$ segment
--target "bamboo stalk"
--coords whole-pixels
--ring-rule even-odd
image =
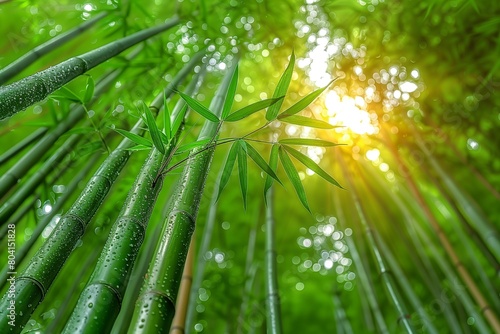
[[[193,279],[192,273],[193,269],[194,238],[193,238],[189,249],[179,289],[179,297],[176,303],[176,309],[177,311],[173,319],[172,325],[170,329],[170,334],[185,334],[185,329],[186,317],[189,301],[191,287]]]
[[[0,85],[2,85],[10,79],[18,74],[31,64],[46,54],[81,34],[90,28],[109,13],[106,12],[101,12],[89,20],[84,22],[78,26],[53,38],[46,42],[34,48],[22,56],[0,70]]]
[[[33,208],[36,201],[37,201],[39,197],[36,193],[30,201],[26,201],[20,209],[16,211],[16,212],[0,229],[0,243],[7,234],[8,228],[9,230],[9,224],[10,226],[15,225],[17,225],[26,214]]]
[[[19,207],[25,199],[29,197],[38,186],[44,181],[46,177],[56,166],[62,160],[70,153],[81,139],[83,135],[79,134],[76,134],[69,137],[61,147],[56,150],[53,155],[45,161],[30,178],[13,194],[6,201],[0,208],[0,226],[4,225],[10,217]]]
[[[439,289],[435,282],[441,282],[430,261],[427,253],[424,252],[424,244],[421,243],[414,226],[418,224],[416,220],[407,207],[403,202],[392,190],[387,188],[381,181],[380,176],[376,174],[373,168],[370,168],[365,161],[361,161],[361,164],[365,172],[369,173],[368,179],[376,181],[378,185],[378,189],[385,189],[385,194],[398,208],[403,215],[404,219],[403,220],[406,229],[411,237],[411,241],[414,245],[414,248],[418,254],[425,268],[425,271],[422,277],[426,281],[429,288],[433,293],[436,301],[440,301],[442,297],[442,289]],[[448,303],[441,307],[443,307],[446,318],[452,333],[457,333],[461,332],[459,325],[458,327],[459,322],[455,314]],[[436,256],[441,253],[434,247],[432,253]],[[444,276],[451,280],[457,276]],[[429,248],[431,241],[427,239],[426,244]],[[413,197],[409,203],[414,203]],[[430,282],[427,282],[428,278],[432,278]]]
[[[454,181],[443,169],[425,145],[423,139],[417,131],[412,128],[413,135],[417,138],[416,142],[425,155],[430,164],[443,182],[445,187],[448,189],[452,197],[456,200],[464,215],[468,217],[468,221],[472,224],[477,232],[488,246],[490,250],[495,256],[498,262],[500,259],[500,242],[498,232],[486,219],[473,199],[466,196]]]
[[[73,79],[85,73],[96,66],[109,59],[117,55],[130,47],[143,41],[178,24],[181,20],[174,18],[161,25],[141,31],[113,42],[81,55],[77,56],[9,85],[0,87],[0,120],[7,118],[39,101],[43,100],[47,96]]]
[[[78,174],[71,179],[71,181],[66,188],[64,194],[57,200],[49,214],[43,217],[43,219],[38,223],[31,236],[15,253],[15,257],[18,267],[25,257],[54,216],[60,211],[66,202],[77,188],[80,182],[95,165],[99,157],[97,154],[78,172]],[[7,278],[8,266],[5,266],[0,274],[0,285],[3,285]]]
[[[81,105],[76,105],[70,109],[67,117],[59,123],[54,129],[50,131],[25,154],[25,156],[17,161],[13,166],[0,177],[0,199],[28,172],[62,135],[78,123],[86,114],[85,108]],[[104,74],[96,85],[94,97],[90,103],[97,101],[100,95],[105,92],[125,69],[117,69]],[[126,58],[130,60],[137,56],[142,48],[137,48],[130,53]]]
[[[282,333],[281,307],[277,275],[277,264],[276,259],[277,253],[275,247],[275,232],[274,207],[274,188],[272,185],[271,187],[266,195],[266,201],[267,205],[266,210],[266,241],[265,272],[266,282],[265,286],[266,294],[266,318],[267,334],[278,334]],[[275,165],[270,167],[276,170],[277,164],[277,160]]]
[[[419,189],[414,179],[403,160],[395,148],[391,143],[383,127],[381,127],[380,130],[385,138],[389,148],[403,171],[403,175],[413,195],[421,207],[428,221],[436,233],[442,245],[469,291],[475,300],[490,325],[495,332],[500,332],[500,322],[490,306],[456,253],[448,238],[431,211]]]
[[[58,325],[60,327],[61,321],[70,304],[72,298],[79,287],[80,284],[83,280],[86,274],[94,263],[98,255],[98,250],[94,249],[83,264],[80,270],[76,276],[75,276],[73,284],[70,288],[68,293],[62,304],[59,306],[58,311],[55,317],[47,327],[44,333],[58,333],[63,329],[61,328],[57,328]]]
[[[350,253],[355,264],[361,285],[364,290],[369,304],[378,327],[381,333],[389,333],[386,323],[380,309],[367,272],[353,239],[351,236],[345,236],[345,240],[347,244]],[[335,209],[340,226],[345,225],[345,216],[344,211],[340,202],[338,192],[334,192],[334,197]]]
[[[215,183],[210,201],[210,205],[208,211],[200,245],[197,255],[195,269],[196,267],[195,275],[192,282],[185,324],[184,326],[186,334],[192,333],[193,325],[195,319],[196,309],[199,292],[200,287],[201,288],[205,270],[206,262],[206,255],[209,249],[213,233],[216,218],[217,208],[217,195],[221,174],[221,172]]]
[[[392,273],[390,271],[387,267],[386,262],[375,240],[376,235],[376,231],[372,228],[372,224],[362,204],[349,172],[344,161],[344,157],[340,156],[339,162],[346,180],[348,182],[352,199],[363,229],[364,229],[366,238],[368,241],[371,252],[374,257],[377,268],[389,298],[391,299],[399,315],[398,322],[407,333],[414,333],[414,329],[409,320],[407,309],[393,281]]]
[[[179,184],[172,198],[172,208],[165,221],[161,237],[156,249],[156,253],[148,272],[148,277],[143,286],[142,291],[137,303],[128,333],[168,333],[175,311],[175,302],[184,264],[194,227],[202,194],[214,151],[213,147],[206,149],[202,147],[193,150],[179,179]],[[210,109],[219,117],[222,111],[225,97],[234,70],[229,70],[225,77],[210,105]],[[220,126],[214,122],[206,121],[197,140],[202,140],[216,138]]]
[[[48,128],[43,127],[37,129],[21,141],[12,147],[10,149],[0,156],[0,166],[8,161],[20,152],[25,148],[43,136],[48,130]]]

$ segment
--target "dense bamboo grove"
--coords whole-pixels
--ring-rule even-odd
[[[491,0],[357,1],[288,0],[284,1],[111,1],[81,3],[12,1],[0,2],[1,33],[0,61],[0,333],[498,333],[500,308],[500,176],[500,95],[499,2]]]

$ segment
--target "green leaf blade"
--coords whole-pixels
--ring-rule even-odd
[[[275,172],[266,162],[261,156],[256,149],[251,146],[250,143],[246,142],[246,151],[248,155],[266,174],[274,179],[281,184],[282,184]]]
[[[332,129],[336,127],[330,124],[330,123],[319,120],[313,119],[306,117],[297,115],[293,115],[289,116],[282,114],[278,116],[278,119],[286,123],[302,126],[314,128],[325,129]]]
[[[221,119],[225,119],[229,114],[231,110],[233,104],[238,82],[238,65],[237,65],[234,70],[234,71],[228,90],[226,98],[224,103],[223,110],[221,115]]]
[[[247,198],[248,178],[247,158],[246,147],[246,143],[240,139],[237,143],[238,143],[238,170],[239,174],[240,186],[242,194],[244,207],[246,211],[247,202]]]
[[[163,154],[166,154],[165,147],[158,128],[154,117],[151,111],[143,101],[142,105],[145,116],[145,121],[150,133],[155,148]]]
[[[167,102],[166,94],[164,92],[163,97],[163,102],[164,108],[163,113],[164,127],[164,131],[163,131],[169,141],[172,136],[172,130],[171,117]]]
[[[176,150],[175,154],[181,154],[190,151],[195,148],[200,147],[205,145],[211,141],[211,138],[206,138],[208,139],[205,139],[193,142],[179,146]]]
[[[237,157],[238,151],[238,145],[236,141],[235,143],[233,143],[228,153],[228,155],[225,163],[223,169],[219,183],[219,186],[217,195],[216,199],[218,200],[221,194],[223,189],[224,189],[228,182]]]
[[[293,51],[292,53],[289,64],[282,75],[274,92],[273,96],[274,98],[286,95],[293,73],[293,70],[295,62],[295,55]],[[276,119],[282,104],[282,101],[269,107],[266,113],[266,118],[268,121],[272,121]]]
[[[294,188],[301,202],[306,209],[311,212],[308,204],[306,194],[299,175],[286,151],[280,146],[278,151],[280,160],[288,177]]]
[[[210,111],[209,109],[193,98],[181,92],[179,92],[180,95],[183,100],[188,104],[191,109],[206,119],[213,122],[219,122],[219,118]]]
[[[225,121],[231,122],[238,121],[247,117],[263,109],[276,104],[285,97],[282,97],[262,100],[242,108],[236,111],[227,117],[226,116]]]
[[[269,161],[269,165],[271,169],[275,172],[277,171],[278,159],[278,150],[279,146],[278,144],[274,144],[271,149]],[[273,178],[271,178],[268,173],[266,177],[264,188],[264,197],[267,205],[267,194],[273,183]]]
[[[326,88],[330,86],[333,81],[329,82],[326,86],[315,91],[314,91],[306,96],[295,104],[283,112],[281,115],[286,115],[290,116],[295,114],[301,111],[311,104]]]
[[[135,143],[139,145],[145,146],[150,148],[154,145],[149,140],[129,131],[119,129],[115,129],[116,132],[130,140]]]
[[[318,165],[310,158],[298,151],[289,146],[283,145],[282,147],[295,158],[308,168],[330,183],[340,188],[344,189],[336,180],[327,173]]]
[[[344,145],[345,144],[339,144],[333,143],[329,141],[317,139],[301,138],[286,138],[280,140],[279,143],[289,145],[299,145],[306,146],[327,147],[331,147],[335,146]]]

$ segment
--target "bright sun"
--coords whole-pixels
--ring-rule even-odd
[[[328,122],[333,125],[338,126],[342,126],[355,133],[360,134],[375,134],[376,128],[373,124],[369,114],[366,110],[366,102],[364,98],[360,96],[353,98],[349,96],[340,96],[335,90],[331,90],[326,95],[325,101],[326,111],[326,117],[328,117]]]

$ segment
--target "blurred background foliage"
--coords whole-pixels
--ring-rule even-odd
[[[359,267],[363,265],[390,333],[399,332],[398,315],[386,294],[351,195],[354,188],[372,228],[394,255],[405,276],[390,271],[398,287],[408,282],[440,333],[450,333],[449,319],[443,316],[447,307],[463,333],[478,333],[477,319],[462,303],[453,285],[468,293],[461,282],[450,281],[437,262],[446,255],[417,200],[409,190],[406,174],[412,175],[431,210],[461,260],[495,312],[499,314],[499,259],[485,251],[476,222],[467,213],[470,205],[496,234],[490,236],[498,241],[500,172],[500,2],[493,0],[416,1],[350,0],[250,0],[116,1],[11,1],[0,3],[0,68],[11,62],[29,50],[105,10],[111,12],[92,29],[36,62],[18,75],[18,79],[136,31],[160,23],[177,14],[184,23],[144,43],[144,48],[110,90],[88,111],[89,119],[70,131],[86,133],[86,138],[58,169],[67,168],[66,173],[51,178],[36,190],[27,215],[17,226],[18,246],[29,239],[38,221],[46,215],[92,152],[101,150],[103,160],[109,147],[114,148],[120,139],[112,129],[133,125],[139,101],[150,102],[196,52],[206,48],[209,73],[196,98],[207,106],[228,63],[240,54],[240,80],[235,101],[235,109],[271,95],[293,50],[298,58],[285,107],[333,79],[337,80],[303,113],[340,127],[330,131],[273,123],[272,130],[276,137],[314,136],[346,145],[333,149],[301,148],[344,186],[345,191],[328,185],[308,170],[299,168],[309,199],[312,215],[301,207],[290,184],[276,188],[275,207],[279,279],[285,333],[348,333],[347,322],[354,333],[378,332],[366,292],[360,282]],[[217,204],[216,222],[206,259],[204,278],[197,300],[194,331],[206,333],[263,333],[265,315],[263,267],[264,253],[264,225],[263,179],[256,169],[251,167],[248,209],[244,211],[237,180],[234,175]],[[57,318],[56,332],[61,329],[87,280],[110,227],[147,153],[136,151],[41,306],[36,311],[26,330],[42,331]],[[50,98],[0,124],[0,154],[40,126],[53,127],[66,115],[69,102]],[[217,173],[228,149],[222,145],[217,151],[202,202],[195,238],[201,240]],[[155,230],[178,171],[174,170],[167,178],[149,227],[145,245],[156,240]],[[257,115],[242,123],[224,125],[222,137],[241,136],[264,121]],[[126,66],[121,55],[87,73],[96,79],[108,69]],[[195,115],[189,119],[187,141],[194,138],[202,122]],[[66,85],[78,94],[85,94],[85,75]],[[415,243],[416,236],[405,229],[406,223],[417,225],[428,238]],[[414,308],[408,306],[408,315],[419,332],[426,332]],[[356,263],[346,238],[352,238],[362,263]],[[392,197],[399,197],[413,218],[410,222]],[[443,173],[439,173],[421,148],[422,142]],[[57,215],[44,234],[45,238],[57,220]],[[263,145],[259,148],[267,156],[270,147]],[[490,285],[486,285],[477,268],[481,269]],[[6,171],[15,161],[0,166]],[[249,238],[254,232],[256,236],[255,246]],[[352,177],[352,184],[345,178],[346,172]],[[7,258],[2,244],[1,258]]]

